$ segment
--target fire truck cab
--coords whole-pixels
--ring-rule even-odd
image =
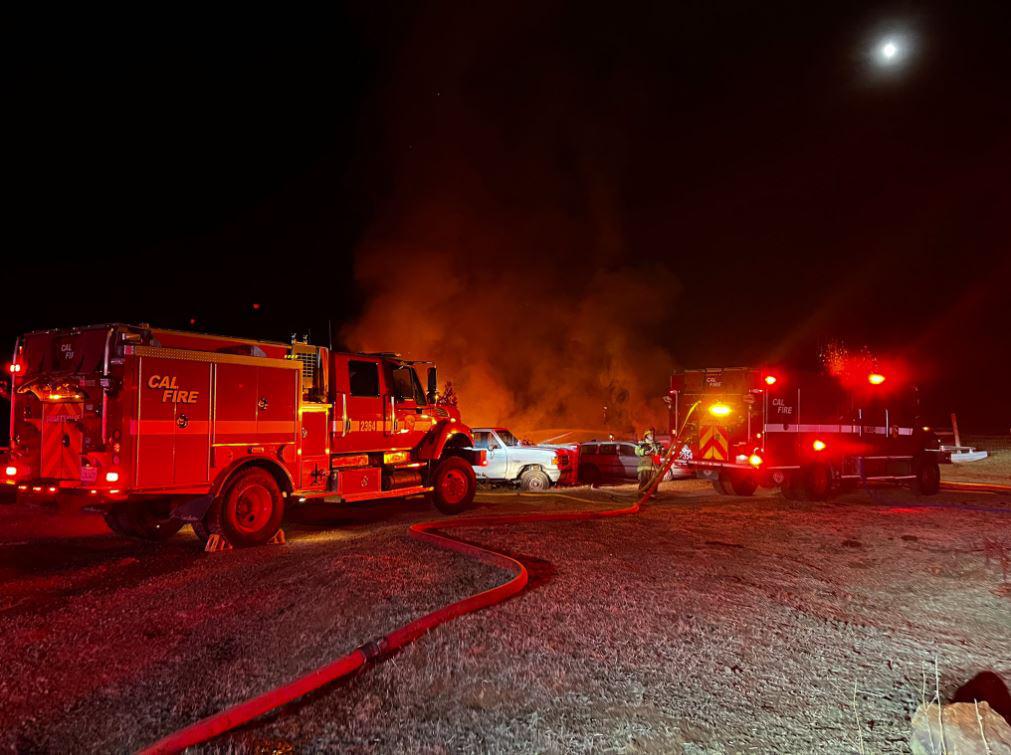
[[[729,495],[751,495],[760,486],[777,488],[790,500],[824,500],[847,488],[881,483],[906,484],[921,495],[937,493],[940,482],[939,464],[948,461],[935,434],[919,422],[919,411],[909,391],[883,387],[886,377],[872,372],[864,381],[848,385],[831,375],[751,368],[715,368],[674,372],[668,394],[672,435],[684,425],[684,435],[691,453],[675,463],[695,471],[698,477],[712,480],[716,491]]]
[[[187,521],[203,540],[215,532],[239,547],[267,542],[278,532],[286,505],[321,498],[345,502],[425,495],[444,513],[456,513],[471,504],[477,482],[471,465],[483,463],[484,453],[472,447],[472,435],[455,408],[438,404],[436,366],[385,353],[341,353],[294,339],[288,344],[159,329],[144,325],[113,324],[30,333],[18,340],[11,365],[11,446],[4,479],[22,497],[78,496],[103,513],[110,527],[118,533],[156,540],[171,536]],[[426,368],[427,389],[422,387],[417,368]]]

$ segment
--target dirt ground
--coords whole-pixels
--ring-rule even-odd
[[[520,556],[535,576],[530,590],[507,603],[443,626],[384,663],[201,748],[205,752],[860,752],[906,752],[909,717],[923,696],[932,695],[935,658],[944,697],[978,671],[991,669],[1011,680],[1011,577],[1004,572],[1011,543],[1011,495],[951,492],[919,499],[905,491],[865,490],[826,504],[789,504],[770,494],[728,499],[695,481],[666,483],[657,500],[638,516],[603,522],[519,526],[468,532],[468,538]],[[162,545],[138,544],[109,534],[95,516],[0,505],[0,749],[20,752],[129,751],[234,702],[290,679],[422,613],[504,579],[502,572],[407,539],[405,524],[432,516],[423,505],[401,502],[371,507],[303,509],[286,527],[289,544],[204,556],[187,530]],[[479,495],[481,513],[603,507],[633,498],[630,488],[581,489],[565,497],[486,492]]]

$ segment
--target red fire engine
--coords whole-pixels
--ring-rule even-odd
[[[437,372],[431,363],[406,361],[393,354],[340,353],[293,339],[291,344],[215,336],[120,324],[30,333],[19,339],[11,366],[11,446],[4,479],[24,497],[76,495],[103,511],[110,527],[118,533],[156,540],[171,536],[187,521],[205,541],[214,532],[240,547],[266,542],[277,534],[286,504],[327,497],[349,502],[425,494],[443,513],[456,513],[470,504],[477,486],[472,466],[484,462],[456,408],[437,403]],[[423,389],[416,368],[427,367],[427,390]]]
[[[844,489],[868,484],[889,483],[909,484],[918,494],[936,494],[940,482],[939,463],[947,461],[935,433],[917,421],[918,410],[904,386],[889,385],[887,376],[873,371],[853,381],[827,375],[752,368],[683,370],[672,374],[669,396],[672,434],[685,422],[688,447],[677,463],[712,481],[718,493],[749,496],[760,486],[779,487],[784,497],[794,500],[823,500]]]

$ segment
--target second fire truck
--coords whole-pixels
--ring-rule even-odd
[[[20,338],[8,369],[11,379],[11,448],[2,479],[23,498],[75,496],[103,512],[111,530],[155,541],[172,535],[188,522],[203,540],[216,533],[237,547],[266,543],[278,533],[286,506],[313,498],[349,502],[424,495],[443,513],[458,513],[472,502],[477,484],[472,466],[484,463],[484,452],[473,448],[473,436],[455,407],[438,403],[436,366],[383,353],[341,353],[293,339],[291,344],[216,336],[123,324],[34,332]],[[417,370],[425,371],[424,388]]]
[[[696,476],[712,480],[718,493],[749,496],[760,486],[779,488],[785,498],[796,500],[824,500],[845,489],[870,484],[906,484],[919,494],[936,494],[940,484],[939,464],[947,460],[936,435],[922,424],[915,401],[907,387],[889,384],[889,377],[877,371],[845,379],[826,374],[796,373],[760,368],[721,368],[679,371],[672,375],[669,400],[672,435],[684,424],[688,450],[677,463],[696,472]]]

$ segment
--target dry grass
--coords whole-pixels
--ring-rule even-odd
[[[871,753],[899,749],[906,740],[923,661],[940,654],[948,671],[935,685],[944,693],[982,667],[1007,675],[1006,643],[1011,601],[988,590],[991,579],[978,555],[978,532],[1007,526],[1007,514],[960,509],[974,497],[947,493],[933,500],[956,508],[911,508],[909,492],[856,495],[828,505],[788,505],[776,498],[721,499],[699,484],[674,484],[640,516],[612,521],[475,531],[469,539],[495,545],[526,560],[534,576],[532,589],[512,601],[440,628],[379,666],[212,744],[206,751],[485,752],[836,752],[853,746]],[[406,540],[403,524],[429,513],[389,506],[371,521],[313,521],[291,528],[289,546],[208,557],[193,554],[187,540],[143,552],[112,537],[73,541],[82,554],[72,570],[37,561],[55,548],[52,542],[9,564],[0,587],[50,569],[59,580],[39,584],[32,604],[0,616],[0,691],[5,695],[0,746],[32,751],[130,750],[219,707],[296,675],[428,609],[503,579],[498,572]],[[580,507],[572,500],[489,495],[484,512]],[[96,582],[94,566],[135,557]]]

